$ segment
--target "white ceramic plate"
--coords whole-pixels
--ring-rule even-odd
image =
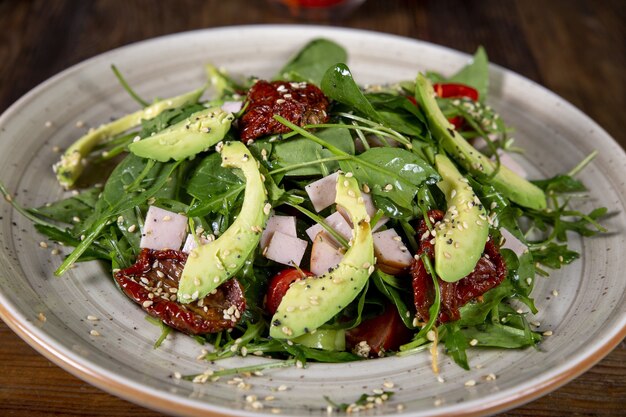
[[[573,202],[580,209],[606,205],[613,215],[604,222],[612,234],[590,239],[573,238],[573,246],[582,251],[582,259],[547,279],[539,278],[534,294],[541,312],[536,317],[542,329],[554,331],[538,348],[519,351],[471,350],[472,371],[464,371],[444,356],[441,365],[444,383],[440,383],[430,369],[429,354],[345,364],[313,364],[304,369],[277,370],[248,380],[249,392],[223,381],[200,385],[170,378],[174,371],[189,374],[204,370],[206,365],[196,360],[201,347],[184,335],[171,336],[158,351],[151,348],[160,330],[144,321],[144,313],[117,290],[99,263],[84,264],[58,279],[52,273],[61,258],[37,246],[42,239],[8,204],[0,204],[0,316],[12,329],[44,355],[72,373],[105,390],[139,404],[171,413],[190,415],[225,414],[246,415],[271,414],[274,407],[286,415],[325,415],[324,394],[337,402],[349,402],[391,380],[396,395],[375,414],[445,415],[481,414],[512,407],[550,391],[589,368],[618,343],[626,333],[625,279],[626,187],[622,176],[626,169],[626,157],[622,149],[594,122],[562,99],[530,81],[501,68],[491,66],[490,101],[517,130],[516,139],[528,151],[523,162],[534,176],[550,176],[568,170],[596,148],[600,155],[581,175],[591,190],[589,199]],[[208,30],[163,37],[111,51],[64,71],[27,94],[0,117],[0,177],[23,205],[33,206],[58,199],[62,194],[49,167],[59,156],[52,151],[54,146],[66,147],[87,128],[137,109],[109,71],[114,62],[143,97],[166,97],[203,84],[203,63],[210,61],[235,73],[270,76],[309,39],[322,36],[337,41],[349,50],[350,65],[359,83],[383,83],[414,78],[418,70],[432,69],[450,75],[469,59],[465,54],[414,40],[370,32],[307,26],[253,26]],[[276,396],[260,410],[253,409],[245,395]],[[265,359],[250,357],[223,361],[225,367],[261,362]],[[483,379],[490,372],[498,376],[494,382]],[[464,385],[470,378],[478,382],[473,388]],[[96,322],[85,320],[88,314],[101,318]],[[48,318],[45,324],[37,319],[40,312]],[[78,120],[84,121],[85,128],[75,127]],[[102,336],[89,336],[93,328]],[[281,384],[289,388],[285,391],[276,391]]]

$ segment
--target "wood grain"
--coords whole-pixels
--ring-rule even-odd
[[[342,21],[332,19],[317,23],[387,32],[432,42],[470,53],[479,45],[484,45],[493,62],[513,70],[544,85],[577,106],[595,120],[625,148],[626,144],[624,109],[626,105],[626,2],[619,0],[597,2],[592,0],[525,1],[403,0],[369,0],[357,11]],[[155,2],[147,0],[129,0],[119,1],[3,0],[0,6],[0,112],[36,85],[69,66],[110,49],[144,39],[182,31],[230,25],[269,23],[302,23],[276,11],[264,1],[230,0],[187,0]],[[0,415],[57,416],[155,416],[159,414],[111,396],[73,377],[37,354],[0,322]],[[623,341],[618,348],[585,374],[549,395],[504,414],[508,416],[623,415],[626,402],[626,345]]]

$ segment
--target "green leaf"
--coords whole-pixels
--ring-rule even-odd
[[[478,341],[477,346],[506,348],[510,349],[521,348],[534,345],[540,338],[538,334],[514,327],[495,323],[487,323],[482,325],[463,329],[460,331],[466,339],[470,340],[474,339]]]
[[[514,295],[515,293],[514,288],[509,279],[505,279],[501,284],[483,294],[483,302],[471,302],[467,304],[459,309],[461,318],[457,323],[461,326],[477,325],[485,322],[487,316],[493,308],[497,307],[504,299]]]
[[[332,41],[325,39],[314,39],[302,48],[279,72],[275,79],[290,81],[305,81],[319,86],[326,71],[330,67],[339,63],[345,63],[347,60],[347,53],[341,46]]]
[[[394,304],[402,321],[407,328],[412,329],[414,328],[413,323],[413,315],[402,298],[400,292],[389,283],[394,281],[394,277],[383,272],[377,269],[372,275],[371,277],[376,287],[390,302]]]
[[[385,122],[382,118],[363,94],[360,88],[356,83],[353,78],[349,68],[344,64],[338,64],[333,67],[328,69],[323,78],[321,84],[321,89],[327,97],[344,104],[355,109],[372,120],[381,123]]]
[[[530,181],[548,193],[550,191],[558,193],[583,192],[587,190],[582,182],[568,175],[561,174],[554,177],[548,179],[542,180],[536,180]]]
[[[245,186],[245,182],[241,177],[237,175],[237,170],[222,167],[222,160],[220,154],[216,153],[212,153],[206,156],[189,176],[186,182],[186,190],[190,195],[203,202],[215,200],[219,196],[225,195],[228,191],[241,188],[241,186]]]
[[[334,154],[316,143],[300,136],[296,136],[287,140],[275,142],[270,157],[272,167],[281,168],[286,168],[303,163],[316,161],[333,156]],[[334,128],[327,128],[315,132],[318,137],[349,154],[355,154],[354,142],[348,129]],[[325,176],[337,170],[340,167],[336,161],[329,162],[312,165],[287,171],[284,176],[303,176],[320,175]]]
[[[466,351],[469,345],[467,338],[456,323],[448,323],[443,326],[445,330],[445,337],[444,341],[447,352],[446,353],[452,357],[455,362],[464,369],[469,370],[469,366]]]
[[[566,244],[558,244],[551,242],[537,249],[531,249],[531,253],[534,261],[554,269],[559,269],[563,264],[568,264],[579,258],[580,256],[577,252],[570,250]]]
[[[389,199],[402,208],[411,210],[413,200],[417,192],[418,187],[424,182],[433,183],[439,179],[439,175],[432,166],[415,154],[409,151],[397,148],[373,148],[359,155],[354,159],[339,161],[341,169],[345,172],[352,172],[361,184],[367,184],[374,194]]]
[[[481,45],[476,51],[471,62],[445,81],[450,82],[459,83],[468,85],[474,88],[478,91],[480,100],[485,102],[487,95],[489,83],[488,58],[484,49]]]
[[[68,224],[72,224],[75,217],[81,219],[85,219],[89,217],[93,211],[99,195],[103,189],[94,187],[81,192],[80,194],[34,209],[29,209],[33,213],[45,217],[52,220]]]

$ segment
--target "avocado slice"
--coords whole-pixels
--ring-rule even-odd
[[[312,348],[330,351],[345,351],[346,346],[345,337],[346,329],[318,329],[317,332],[304,334],[292,340],[293,342]]]
[[[179,283],[178,294],[178,301],[182,303],[188,303],[204,297],[241,269],[252,251],[257,247],[264,227],[269,216],[271,206],[267,199],[267,191],[265,187],[263,177],[259,170],[257,160],[253,158],[246,146],[240,142],[228,142],[215,146],[222,156],[222,166],[242,169],[246,182],[243,204],[240,213],[228,229],[217,239],[194,249],[190,252]]]
[[[496,166],[492,161],[474,148],[460,135],[454,130],[454,126],[447,120],[436,103],[434,90],[431,84],[425,76],[418,74],[416,82],[416,97],[422,105],[429,125],[434,135],[446,151],[463,167],[474,174],[492,175]],[[512,201],[522,206],[537,210],[546,209],[546,200],[545,193],[538,187],[516,174],[506,167],[501,165],[498,171],[492,179],[493,186]]]
[[[129,145],[129,150],[134,154],[141,157],[153,159],[162,162],[166,162],[171,159],[179,160],[194,156],[223,139],[231,126],[234,116],[218,107],[214,107],[191,114],[188,118],[169,127],[154,135]]]
[[[306,278],[291,285],[273,317],[270,329],[270,336],[277,339],[292,339],[315,330],[337,314],[359,295],[374,269],[375,264],[372,233],[367,212],[356,179],[348,175],[340,174],[337,179],[335,203],[344,208],[355,226],[353,239],[341,262],[331,271],[325,274]]]
[[[205,91],[205,86],[196,90],[174,97],[158,101],[151,105],[143,109],[110,122],[90,131],[75,142],[65,151],[60,160],[52,167],[55,173],[58,181],[63,187],[68,188],[72,187],[83,171],[83,158],[89,154],[95,146],[107,139],[139,125],[143,119],[150,119],[155,117],[166,110],[192,104],[197,102]]]
[[[489,228],[486,216],[486,211],[467,182],[448,157],[439,153],[435,158],[437,169],[443,180],[437,184],[445,195],[447,206],[447,210],[443,220],[436,229],[435,242],[435,271],[440,278],[448,282],[455,282],[466,276],[472,272],[481,256],[488,238]]]

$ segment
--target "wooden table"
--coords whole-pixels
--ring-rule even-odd
[[[472,52],[479,45],[484,45],[492,61],[536,81],[570,101],[595,120],[625,148],[626,70],[626,4],[623,0],[601,1],[516,1],[371,0],[343,21],[324,21],[319,23],[387,32],[448,46],[461,51]],[[294,19],[279,13],[260,0],[183,0],[164,2],[141,0],[107,1],[3,0],[0,7],[0,112],[40,82],[80,61],[119,46],[152,37],[188,30],[229,25],[268,23],[301,23]],[[49,416],[120,416],[125,415],[154,416],[159,414],[111,396],[75,378],[40,356],[0,322],[0,415]],[[585,374],[549,395],[504,414],[510,416],[600,415],[624,415],[626,402],[626,345],[623,341],[620,346]]]

